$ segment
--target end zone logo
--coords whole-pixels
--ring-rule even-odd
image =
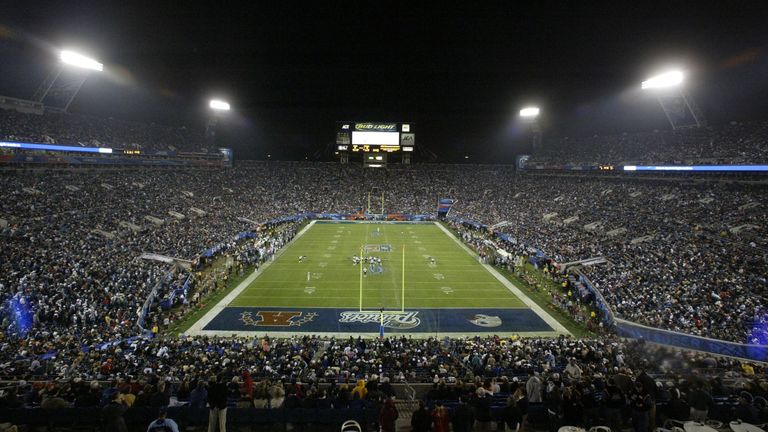
[[[418,315],[419,311],[414,311],[403,314],[384,314],[383,327],[397,329],[411,329],[419,326],[421,321]],[[377,312],[344,311],[340,313],[339,323],[380,323],[381,319],[381,314]]]
[[[502,322],[501,318],[497,316],[491,316],[483,314],[475,314],[472,318],[467,321],[471,322],[471,323],[481,327],[491,328],[501,326]]]
[[[252,312],[243,312],[240,316],[240,321],[246,325],[253,326],[273,327],[290,326],[299,326],[312,321],[319,315],[316,313],[306,313],[299,311],[256,311],[256,318],[253,317]]]

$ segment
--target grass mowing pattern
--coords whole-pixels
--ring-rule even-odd
[[[277,307],[331,307],[357,309],[359,305],[360,282],[360,267],[353,265],[352,258],[365,245],[391,245],[391,252],[368,252],[367,255],[382,258],[383,271],[377,275],[369,270],[363,281],[363,309],[370,310],[386,309],[397,310],[401,308],[403,249],[405,245],[405,308],[528,308],[522,302],[438,227],[432,224],[317,223],[285,249],[281,256],[228,306]],[[299,263],[298,256],[308,257]],[[436,259],[433,265],[429,257]]]

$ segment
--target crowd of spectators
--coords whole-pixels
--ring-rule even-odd
[[[128,336],[148,293],[168,271],[167,265],[137,258],[145,251],[195,261],[205,249],[215,246],[234,247],[234,234],[254,230],[254,223],[306,212],[381,212],[378,202],[368,209],[367,192],[384,195],[384,212],[434,214],[436,197],[450,197],[458,200],[449,216],[487,224],[508,223],[496,229],[510,237],[500,244],[514,255],[531,255],[538,248],[558,264],[603,256],[608,262],[583,269],[620,317],[648,325],[733,341],[762,343],[765,337],[766,237],[762,220],[766,197],[760,186],[715,182],[632,181],[598,178],[518,175],[506,166],[475,166],[427,165],[382,171],[325,163],[262,163],[223,171],[117,171],[93,173],[23,174],[0,176],[4,199],[0,201],[0,217],[6,222],[0,231],[3,241],[0,277],[3,323],[13,332],[26,325],[30,342],[62,332],[93,335],[93,344],[117,335]],[[273,252],[294,235],[294,227],[274,237],[252,239],[231,252],[244,262]],[[29,320],[17,319],[23,311],[31,311]],[[182,281],[186,275],[177,273],[175,281]]]
[[[89,147],[102,147],[139,150],[145,153],[208,152],[204,133],[201,128],[140,123],[131,122],[117,119],[47,112],[41,115],[23,113],[12,110],[0,109],[0,141],[11,141]]]
[[[543,148],[528,161],[532,164],[624,165],[649,164],[756,164],[768,162],[768,121],[740,122],[734,121],[723,125],[681,129],[611,135],[573,136],[550,138],[545,137]]]
[[[606,258],[607,263],[582,268],[620,317],[657,327],[740,342],[764,343],[765,304],[763,297],[767,264],[765,226],[760,222],[766,198],[764,188],[730,183],[607,180],[587,177],[521,176],[511,180],[508,187],[491,191],[486,198],[495,205],[490,208],[478,200],[459,205],[454,216],[491,225],[505,220],[510,224],[497,229],[512,238],[502,245],[511,253],[530,255],[534,249],[540,249],[557,263],[567,263],[597,257]]]
[[[373,409],[378,413],[392,396],[407,397],[400,383],[430,383],[431,389],[419,392],[429,409],[447,409],[445,422],[510,421],[512,428],[536,408],[553,431],[563,424],[589,427],[600,424],[615,428],[632,418],[638,432],[648,430],[641,425],[672,419],[735,418],[756,424],[768,420],[765,398],[768,391],[764,370],[755,365],[693,353],[670,350],[612,338],[599,339],[488,337],[441,339],[415,339],[399,336],[373,340],[321,338],[307,336],[282,339],[184,337],[140,339],[86,354],[69,374],[43,379],[19,362],[21,380],[3,389],[0,408],[22,408],[107,407],[111,404],[153,409],[166,406],[259,408]],[[468,411],[463,414],[461,404],[468,404]],[[100,367],[82,367],[97,364],[106,357]]]

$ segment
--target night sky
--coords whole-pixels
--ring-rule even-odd
[[[0,94],[28,99],[55,63],[57,49],[69,47],[103,61],[107,73],[91,75],[70,110],[76,113],[169,124],[203,124],[208,99],[214,95],[230,101],[235,109],[220,125],[220,144],[232,146],[238,158],[329,159],[337,120],[413,121],[417,126],[417,145],[429,148],[442,161],[462,160],[468,154],[471,162],[511,162],[514,154],[525,151],[530,139],[516,117],[517,110],[527,103],[541,106],[545,139],[566,135],[600,134],[666,128],[666,120],[653,98],[638,91],[640,80],[674,65],[689,71],[688,87],[711,123],[766,118],[768,103],[768,35],[764,2],[590,2],[383,2],[279,1],[238,3],[216,2],[46,2],[0,1]]]

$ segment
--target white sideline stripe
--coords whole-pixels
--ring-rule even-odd
[[[196,336],[209,333],[201,330],[207,325],[250,285],[258,276],[282,255],[284,251],[288,249],[288,246],[298,239],[316,223],[315,219],[307,225],[290,241],[285,245],[268,261],[257,270],[256,270],[227,295],[223,298],[200,319],[191,326],[184,334]]]
[[[553,329],[557,332],[571,336],[573,335],[560,323],[520,290],[519,288],[501,274],[489,264],[481,264],[484,268],[521,300]],[[475,252],[470,249],[441,224],[434,222],[443,232],[451,238],[466,252],[475,258],[479,260],[479,256]]]

